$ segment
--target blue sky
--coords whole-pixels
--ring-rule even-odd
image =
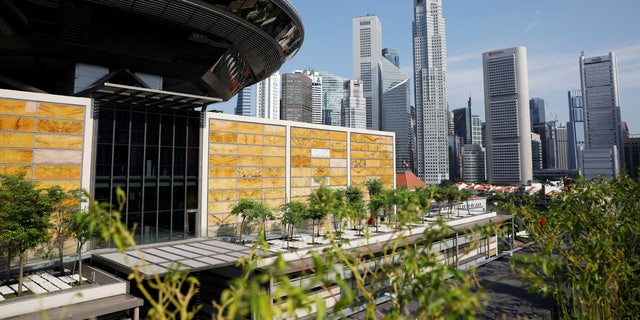
[[[470,94],[472,99],[472,112],[484,118],[482,71],[482,52],[516,46],[527,47],[530,96],[544,98],[548,104],[547,119],[557,118],[561,122],[568,121],[567,91],[580,88],[578,60],[581,50],[588,56],[602,55],[614,50],[618,58],[622,118],[628,123],[631,133],[640,134],[640,18],[640,0],[612,0],[606,1],[584,0],[492,0],[488,1],[468,0],[444,0],[444,17],[446,22],[449,100],[450,110],[465,106]],[[398,52],[402,69],[410,76],[412,71],[412,44],[411,25],[413,18],[413,0],[386,0],[290,0],[301,16],[305,29],[305,38],[301,51],[281,68],[281,74],[314,66],[344,77],[353,77],[352,66],[351,24],[353,17],[375,14],[381,19],[383,47],[395,48]],[[216,106],[227,113],[233,112],[234,98],[230,102]]]

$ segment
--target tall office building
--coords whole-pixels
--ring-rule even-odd
[[[530,119],[531,127],[534,128],[537,123],[546,123],[546,103],[544,99],[540,98],[531,98],[529,101],[529,105]]]
[[[304,71],[307,73],[317,73],[322,79],[322,102],[323,124],[337,126],[341,126],[341,102],[345,95],[344,82],[348,79],[323,70],[309,67]]]
[[[557,169],[566,170],[569,168],[568,163],[568,145],[567,140],[568,132],[567,127],[562,124],[556,129],[557,135]]]
[[[453,124],[453,133],[457,136],[462,138],[463,144],[472,144],[472,130],[471,99],[469,98],[467,107],[463,108],[456,109],[452,111],[453,117],[452,116]]]
[[[583,176],[589,178],[602,174],[609,177],[614,177],[618,174],[620,166],[620,159],[624,159],[622,139],[622,133],[618,84],[617,63],[615,53],[611,52],[607,55],[586,58],[583,51],[579,58],[580,65],[581,85],[584,102],[585,130],[585,146],[581,166]],[[607,160],[607,155],[611,156]]]
[[[445,21],[442,14],[442,0],[414,0],[414,20],[412,26],[413,31],[415,100],[417,117],[417,174],[426,184],[438,184],[443,180],[449,179],[448,140],[448,111]]]
[[[364,86],[362,81],[354,80],[348,80],[344,82],[344,86],[346,94],[342,101],[341,114],[342,121],[341,126],[345,127],[366,129],[366,100],[364,97]]]
[[[274,74],[255,85],[256,89],[256,114],[258,118],[274,119],[276,120],[280,118],[280,108],[281,92],[280,88],[281,84],[280,72],[275,72]]]
[[[529,106],[528,75],[526,51],[525,47],[516,47],[491,51],[483,53],[484,94],[486,123],[487,175],[488,183],[504,183],[524,185],[530,183],[533,174],[530,119]]]
[[[238,115],[247,116],[253,116],[253,102],[252,87],[246,87],[239,91],[237,95],[236,106],[234,110],[234,114]]]
[[[396,172],[400,172],[413,171],[412,162],[412,140],[410,98],[410,78],[391,62],[383,58],[380,65],[380,89],[381,123],[380,130],[387,131],[395,133],[396,151]]]
[[[353,42],[353,74],[354,78],[362,81],[366,103],[367,128],[377,130],[379,130],[380,126],[379,92],[378,80],[380,63],[382,56],[382,36],[381,23],[378,17],[374,15],[368,15],[366,16],[353,18],[352,22]]]
[[[486,181],[485,156],[486,150],[480,144],[468,144],[463,146],[461,152],[462,162],[462,179],[468,183],[480,183]]]
[[[382,56],[392,63],[398,68],[400,68],[400,61],[396,49],[390,48],[385,48],[383,49],[382,50]]]
[[[292,73],[285,73],[282,77],[282,87],[281,102],[280,119],[301,122],[312,123],[312,79],[301,72],[296,72]]]
[[[472,136],[471,144],[474,144],[483,145],[482,132],[482,122],[479,116],[477,115],[472,115],[471,118],[471,132],[472,130],[471,138]]]
[[[312,79],[312,123],[317,124],[323,124],[323,82],[322,78],[318,72],[312,71],[308,69],[302,72]]]
[[[557,169],[557,138],[556,125],[555,121],[547,121],[546,116],[546,103],[544,99],[540,98],[531,98],[529,101],[530,123],[532,132],[539,134],[542,147],[542,160],[543,162],[542,169]]]
[[[531,133],[531,137],[532,167],[535,170],[542,170],[543,168],[542,142],[541,141],[540,135],[536,133]]]
[[[567,124],[567,141],[568,163],[569,169],[573,170],[578,169],[578,151],[585,148],[585,133],[584,110],[584,106],[582,94],[582,90],[570,90],[568,93],[569,118],[570,120]]]

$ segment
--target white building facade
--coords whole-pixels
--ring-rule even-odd
[[[369,129],[378,130],[380,129],[379,82],[379,74],[380,64],[382,57],[382,34],[381,23],[378,17],[374,15],[368,15],[366,16],[353,18],[352,22],[353,42],[353,77],[363,82],[364,96],[366,100],[366,127]]]
[[[341,126],[346,127],[353,128],[366,129],[366,100],[364,96],[364,85],[362,81],[354,80],[349,80],[344,83],[346,95],[342,101],[341,116],[342,121]]]
[[[528,82],[526,47],[514,47],[505,49],[495,50],[483,53],[484,99],[485,103],[487,166],[487,178],[489,183],[500,183],[522,185],[528,185],[533,177]]]
[[[417,123],[417,176],[428,184],[438,184],[443,180],[449,180],[448,137],[448,104],[445,23],[442,13],[442,0],[414,0],[414,10],[413,33],[415,102]]]
[[[261,118],[278,120],[280,117],[280,106],[281,94],[280,90],[281,86],[281,78],[279,72],[276,72],[268,78],[255,85],[256,89],[256,113],[257,117]]]

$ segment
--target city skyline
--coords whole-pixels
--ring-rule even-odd
[[[484,118],[482,76],[482,53],[493,48],[520,46],[527,46],[530,84],[530,96],[543,98],[549,104],[549,118],[564,122],[569,121],[567,91],[580,88],[579,59],[581,50],[591,57],[614,51],[618,57],[622,120],[628,123],[631,133],[640,133],[640,109],[634,107],[640,99],[640,39],[628,36],[627,30],[637,30],[640,26],[634,15],[640,7],[640,3],[629,0],[616,1],[604,6],[592,0],[576,2],[558,2],[547,0],[525,3],[497,0],[487,7],[486,3],[467,1],[444,1],[443,6],[444,17],[447,22],[447,45],[449,106],[450,110],[464,107],[470,95],[473,103],[472,113]],[[354,17],[374,14],[380,18],[383,30],[382,47],[395,49],[398,53],[401,70],[411,76],[413,55],[412,48],[411,23],[413,19],[413,1],[385,2],[343,2],[328,0],[321,3],[298,0],[292,0],[293,4],[300,14],[305,28],[305,40],[300,52],[283,66],[279,72],[284,73],[311,67],[325,70],[342,77],[353,78],[351,22]],[[228,102],[215,106],[231,114],[236,103],[234,98]],[[585,18],[590,23],[582,23]]]

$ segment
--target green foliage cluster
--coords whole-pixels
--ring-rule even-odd
[[[606,179],[585,180],[581,178],[568,182],[562,192],[549,199],[515,197],[504,203],[506,208],[517,213],[536,245],[533,255],[521,255],[514,263],[519,276],[532,284],[532,289],[552,294],[558,303],[561,319],[636,319],[640,312],[640,182],[624,176],[614,180]],[[544,205],[536,205],[543,200]]]

